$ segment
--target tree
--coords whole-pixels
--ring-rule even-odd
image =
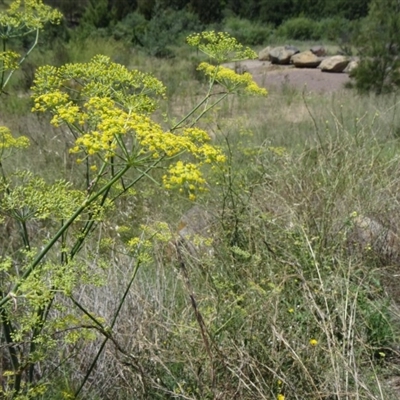
[[[88,0],[47,0],[43,2],[51,7],[58,8],[62,12],[66,21],[68,26],[74,26],[78,25],[80,19],[84,13],[86,8],[88,4]]]
[[[109,5],[110,7],[108,0],[90,0],[84,14],[83,14],[81,23],[89,25],[96,28],[104,28],[108,27],[112,19],[111,11]]]
[[[289,19],[291,17],[296,16],[294,4],[294,0],[260,0],[260,19],[266,22],[271,22],[277,25],[281,24],[285,19]]]
[[[356,40],[361,59],[359,65],[352,74],[356,81],[355,85],[358,90],[363,91],[372,91],[379,94],[396,90],[400,85],[400,0],[372,0],[370,6],[369,13],[363,24],[360,32]]]
[[[221,0],[191,0],[189,5],[189,9],[198,15],[201,22],[207,24],[215,22],[219,22],[222,18],[223,5]]]

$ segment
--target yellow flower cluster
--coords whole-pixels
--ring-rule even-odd
[[[13,51],[10,50],[6,51],[0,52],[0,71],[17,69],[19,65],[19,63],[20,55]]]
[[[59,68],[48,66],[39,67],[34,80],[33,95],[35,104],[36,111],[42,111],[49,110],[53,112],[58,103],[53,104],[46,98],[41,97],[61,90],[69,98],[75,98],[79,95],[81,99],[98,98],[109,98],[115,101],[118,106],[127,110],[142,113],[152,113],[156,107],[155,96],[165,96],[165,87],[159,80],[148,74],[137,71],[131,71],[119,64],[111,62],[109,58],[102,55],[97,55],[88,63],[67,64]]]
[[[29,140],[27,137],[23,136],[16,138],[13,137],[10,131],[7,127],[1,126],[0,127],[0,151],[3,151],[3,149],[16,148],[25,148],[29,146]]]
[[[245,93],[255,95],[267,95],[267,90],[258,86],[254,81],[250,73],[246,73],[242,74],[238,74],[231,69],[225,67],[219,66],[214,66],[208,63],[204,62],[199,65],[198,70],[203,71],[210,79],[214,79],[216,81],[228,90],[228,92],[236,92],[243,89]]]
[[[194,127],[165,132],[161,126],[152,120],[149,115],[156,107],[156,96],[164,95],[165,89],[161,82],[150,75],[135,71],[130,71],[126,67],[113,63],[106,56],[96,56],[87,64],[69,64],[59,68],[49,66],[39,68],[32,88],[34,103],[33,111],[41,112],[50,111],[53,115],[51,122],[55,127],[65,123],[76,133],[77,138],[71,152],[76,153],[83,152],[85,157],[100,154],[104,161],[115,155],[131,165],[137,165],[138,159],[142,163],[152,163],[156,160],[169,159],[185,153],[191,158],[186,163],[181,161],[169,166],[168,172],[162,180],[167,188],[179,187],[189,192],[192,199],[194,190],[204,185],[205,181],[201,174],[200,169],[203,164],[220,163],[225,162],[225,157],[219,148],[211,144],[208,134],[202,130]]]
[[[70,111],[68,116],[72,119],[79,119],[79,124],[87,124],[90,129],[76,140],[76,146],[70,150],[73,154],[82,150],[89,155],[93,155],[97,153],[104,152],[106,157],[114,155],[117,148],[116,138],[120,135],[125,135],[127,132],[128,121],[129,115],[124,111],[116,106],[114,101],[108,98],[104,98],[92,97],[84,106],[84,112],[79,113],[79,108],[75,106],[64,112]]]
[[[164,186],[168,189],[179,188],[182,193],[186,189],[189,193],[189,198],[193,201],[195,198],[194,192],[199,189],[203,189],[204,185],[206,182],[201,173],[199,169],[198,165],[191,163],[184,163],[181,161],[179,161],[175,164],[171,165],[168,171],[168,175],[163,175],[163,182]]]
[[[45,23],[48,22],[55,24],[60,23],[62,15],[59,11],[47,5],[43,4],[43,0],[14,0],[9,6],[8,10],[0,13],[0,27],[7,27],[6,35],[8,39],[38,29],[42,29]]]
[[[57,110],[61,106],[65,107],[69,102],[69,98],[68,94],[64,93],[59,90],[55,90],[54,92],[44,94],[36,97],[34,101],[34,107],[31,111],[41,111],[43,112],[50,108]]]
[[[224,162],[225,158],[220,149],[205,142],[210,140],[206,132],[197,128],[188,128],[183,130],[182,134],[169,132],[164,132],[159,125],[154,123],[148,118],[144,116],[136,116],[137,124],[130,125],[135,129],[137,138],[142,146],[142,152],[149,152],[153,153],[153,158],[157,158],[166,156],[171,157],[184,152],[188,152],[198,160],[205,163],[218,162]]]
[[[225,32],[205,31],[207,32],[197,33],[188,36],[187,41],[189,45],[196,47],[211,58],[214,59],[219,63],[230,61],[237,61],[257,58],[257,54],[251,49],[240,44],[236,39]]]

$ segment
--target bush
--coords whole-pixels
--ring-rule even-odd
[[[400,3],[396,0],[375,0],[371,2],[369,16],[364,19],[359,33],[355,41],[360,54],[360,64],[352,74],[356,81],[355,85],[358,90],[364,92],[373,91],[378,94],[397,90],[400,86],[400,40],[399,36],[400,24]]]
[[[158,8],[150,21],[146,20],[141,14],[135,12],[130,14],[114,28],[113,34],[116,39],[123,39],[140,46],[150,55],[158,57],[169,57],[173,56],[172,46],[177,44],[180,40],[184,36],[191,32],[197,32],[201,30],[202,26],[197,16],[194,14],[184,10],[163,9]]]
[[[281,37],[289,39],[298,40],[319,40],[322,36],[322,32],[319,24],[313,20],[303,16],[301,16],[296,18],[292,18],[282,23],[277,29],[276,34]]]
[[[267,24],[231,16],[227,18],[223,21],[224,30],[228,32],[235,37],[241,42],[247,45],[261,45],[268,41],[274,31],[272,25]]]
[[[325,39],[332,41],[341,41],[345,40],[350,37],[356,25],[356,21],[350,21],[345,18],[339,17],[334,17],[330,18],[326,18],[322,19],[318,22],[319,28],[319,32],[321,32],[321,36]]]

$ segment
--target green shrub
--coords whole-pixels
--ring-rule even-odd
[[[355,44],[360,54],[360,61],[359,66],[351,73],[356,82],[355,86],[361,92],[373,91],[378,94],[385,93],[398,90],[400,86],[400,39],[399,35],[400,25],[400,3],[396,0],[372,0],[370,6],[370,10],[368,16],[363,21],[359,32],[355,40]]]
[[[345,18],[336,16],[336,17],[325,18],[320,20],[318,23],[320,32],[322,37],[331,41],[346,40],[344,39],[349,38],[354,30],[354,26],[356,25],[356,21],[350,21]]]
[[[320,28],[320,25],[313,20],[303,16],[298,17],[289,19],[282,23],[277,29],[276,34],[281,37],[294,40],[317,40],[321,38],[323,33]]]
[[[272,25],[267,24],[231,16],[227,18],[223,21],[224,30],[228,32],[239,40],[247,45],[261,45],[267,42],[273,33],[273,29]]]
[[[151,20],[147,20],[139,13],[132,13],[114,27],[113,34],[116,39],[121,39],[126,40],[133,44],[141,46],[149,55],[159,57],[168,57],[173,56],[172,46],[176,45],[185,35],[191,32],[197,32],[201,30],[202,26],[199,21],[198,17],[194,14],[184,10],[163,9],[157,8]]]

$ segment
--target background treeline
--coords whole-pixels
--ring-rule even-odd
[[[220,22],[224,16],[233,13],[239,17],[278,25],[287,19],[301,15],[316,19],[338,16],[351,20],[367,16],[369,0],[354,0],[350,2],[346,0],[250,0],[245,2],[240,0],[94,0],[46,0],[47,4],[60,8],[71,24],[77,23],[82,16],[95,12],[99,13],[104,12],[102,20],[98,20],[99,27],[104,27],[122,20],[128,13],[137,12],[144,15],[146,19],[151,19],[160,9],[186,10],[195,14],[202,23]]]
[[[169,57],[174,55],[173,46],[181,44],[183,39],[188,33],[210,29],[227,31],[243,43],[252,46],[261,45],[282,40],[328,40],[343,43],[348,42],[353,34],[358,29],[359,23],[368,13],[370,0],[355,0],[350,2],[343,0],[320,0],[316,1],[284,0],[252,0],[244,2],[239,0],[79,0],[47,0],[48,5],[60,8],[65,17],[63,29],[57,31],[64,41],[72,38],[79,43],[89,37],[105,37],[123,41],[143,49],[150,55],[160,57]]]

